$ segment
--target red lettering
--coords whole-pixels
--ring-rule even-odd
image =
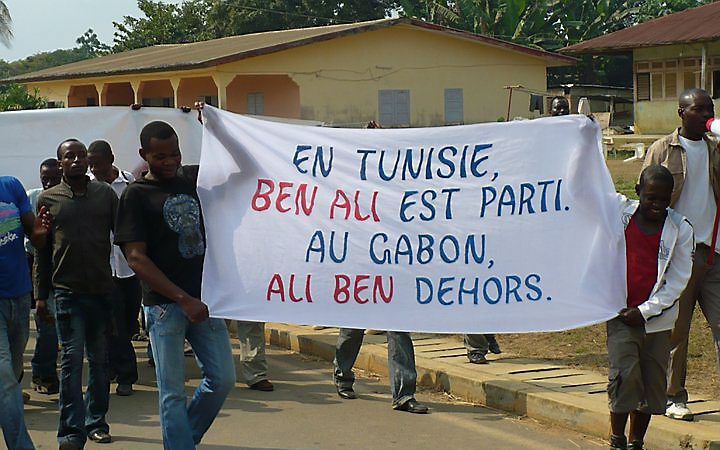
[[[256,211],[264,211],[268,209],[271,204],[270,195],[274,190],[274,183],[272,180],[264,179],[257,179],[257,188],[255,193],[252,199],[252,208]],[[261,193],[263,186],[268,188],[267,192]]]
[[[335,277],[335,288],[333,296],[334,300],[338,303],[347,303],[350,298],[349,289],[350,283],[350,279],[347,275],[337,274]],[[341,299],[341,296],[344,297],[344,300]]]
[[[373,194],[371,205],[371,211],[373,218],[374,222],[380,222],[380,219],[376,209],[377,203],[378,191],[374,191]]]
[[[286,199],[290,198],[290,194],[284,192],[284,190],[293,186],[293,182],[285,182],[281,181],[279,184],[279,190],[278,195],[276,201],[276,209],[280,212],[284,213],[290,211],[291,208],[282,206],[282,202]]]
[[[301,209],[306,216],[310,216],[314,208],[315,200],[318,188],[317,186],[314,186],[310,198],[309,203],[307,197],[307,191],[308,185],[305,183],[303,183],[298,186],[297,195],[295,201],[295,214],[299,215]]]
[[[306,299],[300,297],[296,297],[294,293],[295,287],[295,281],[296,277],[295,273],[290,275],[289,292],[289,296],[292,302],[301,302]],[[310,293],[310,285],[311,275],[307,275],[305,282],[305,290],[306,296],[308,303],[312,303],[312,299]]]
[[[383,277],[378,275],[379,276],[375,276],[373,294],[373,302],[377,304],[377,298],[380,297],[384,303],[389,303],[392,301],[394,290],[394,280],[392,276],[389,277],[389,294],[386,295],[383,284]]]
[[[285,302],[285,298],[284,289],[282,278],[279,274],[276,273],[271,280],[268,286],[266,298],[269,302],[272,294],[279,294],[282,302]]]
[[[365,298],[366,299],[360,298],[359,294],[363,291],[368,289],[370,287],[367,285],[360,285],[360,283],[369,279],[371,277],[368,275],[358,275],[355,277],[354,290],[354,298],[357,303],[362,304],[368,303],[369,299]]]
[[[351,212],[351,205],[349,199],[342,189],[337,189],[336,192],[335,197],[331,205],[330,210],[330,218],[334,219],[336,207],[340,209],[345,209],[345,220],[349,219]]]
[[[367,220],[370,216],[369,214],[364,216],[361,214],[360,209],[359,203],[360,191],[356,190],[354,197],[354,205],[355,209],[354,214],[355,219],[359,221],[363,221]]]

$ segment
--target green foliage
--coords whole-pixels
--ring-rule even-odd
[[[88,58],[92,58],[106,54],[110,52],[111,47],[99,41],[97,34],[92,29],[88,29],[84,34],[76,39],[76,43],[79,45],[79,49],[86,54]]]
[[[0,94],[0,111],[22,110],[29,109],[41,109],[47,107],[47,99],[40,96],[39,94],[39,90],[35,89],[33,93],[28,92],[26,87],[21,85],[13,84],[4,87],[4,91]]]
[[[183,43],[209,39],[205,21],[206,11],[206,0],[190,0],[178,5],[149,0],[138,0],[138,7],[143,12],[144,17],[125,16],[121,22],[112,22],[116,30],[112,52],[118,52],[160,44]]]
[[[488,35],[518,43],[552,51],[661,16],[704,4],[711,0],[487,0],[399,0],[398,4],[405,15],[465,30]],[[550,84],[573,82],[596,83],[625,86],[631,85],[631,59],[626,54],[618,57],[583,57],[576,67],[552,69],[550,75]]]
[[[48,52],[44,52],[33,55],[23,59],[9,62],[0,59],[0,78],[4,78],[44,69],[83,60],[92,57],[85,49],[79,48],[63,49]]]
[[[350,0],[346,1],[318,0],[187,0],[179,5],[150,0],[138,0],[138,6],[145,16],[138,18],[126,15],[120,22],[113,22],[116,29],[112,51],[116,52],[160,44],[183,43],[265,31],[288,29],[376,19],[386,17],[395,3],[389,0]]]

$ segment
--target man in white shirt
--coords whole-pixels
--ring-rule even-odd
[[[679,313],[671,338],[671,359],[668,375],[668,408],[665,414],[669,417],[682,420],[693,420],[693,413],[687,408],[688,395],[685,385],[687,366],[688,338],[695,304],[699,304],[713,334],[720,370],[720,254],[720,246],[717,239],[716,215],[718,211],[717,201],[720,197],[720,153],[717,148],[717,144],[707,133],[706,122],[714,116],[714,104],[708,93],[700,89],[689,89],[680,95],[678,113],[682,121],[682,126],[671,134],[653,143],[646,156],[644,167],[653,164],[660,164],[668,168],[673,175],[675,183],[670,206],[680,214],[686,216],[693,226],[697,245],[691,278],[680,299]]]
[[[132,343],[132,336],[137,332],[142,293],[139,281],[129,266],[119,247],[113,244],[111,252],[111,265],[114,287],[111,295],[112,313],[112,324],[110,328],[109,345],[110,379],[115,378],[117,383],[116,394],[123,396],[128,396],[133,394],[132,385],[137,382],[138,377],[136,356]],[[108,183],[119,197],[127,186],[136,179],[130,172],[120,170],[114,166],[114,157],[110,144],[102,139],[90,144],[88,148],[88,158],[89,168],[93,178]]]

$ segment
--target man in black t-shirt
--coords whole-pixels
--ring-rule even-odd
[[[196,189],[198,166],[181,166],[181,154],[175,130],[166,122],[154,121],[145,126],[140,135],[140,156],[148,163],[149,173],[127,187],[120,198],[114,242],[121,246],[131,268],[145,285],[144,307],[151,340],[159,392],[160,414],[165,449],[192,449],[197,445],[214,420],[235,381],[235,372],[228,334],[224,320],[209,318],[207,306],[200,300],[205,238],[202,214]],[[204,378],[188,404],[184,389],[184,342],[187,338],[203,369]]]

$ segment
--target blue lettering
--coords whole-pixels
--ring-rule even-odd
[[[433,297],[433,286],[431,280],[425,277],[416,277],[416,298],[419,304],[427,304],[431,302]],[[420,284],[424,284],[429,290],[429,294],[423,299],[421,299],[422,288]]]

